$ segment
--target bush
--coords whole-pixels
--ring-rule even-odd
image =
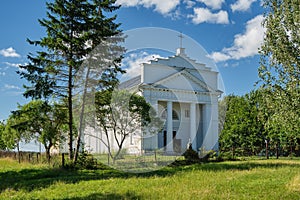
[[[79,154],[78,159],[78,160],[75,167],[79,169],[97,169],[97,160],[90,154],[88,154],[85,150],[83,153]]]
[[[216,158],[217,161],[232,161],[236,160],[232,155],[232,153],[230,152],[226,152],[222,151],[224,152],[220,152]]]
[[[210,160],[208,159],[215,158],[217,161],[217,152],[213,150],[208,150],[210,151],[206,151],[202,153],[201,152],[200,161],[204,162],[208,162]]]
[[[194,150],[193,151],[191,144],[188,149],[185,151],[183,155],[186,161],[187,160],[189,162],[197,162],[199,161],[199,157],[197,152]]]
[[[66,160],[64,165],[63,168],[68,169],[76,169],[74,170],[81,169],[98,169],[97,160],[90,154],[89,154],[85,151],[79,154],[77,162],[75,164],[74,162],[70,160]]]

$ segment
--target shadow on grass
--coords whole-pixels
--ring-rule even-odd
[[[114,200],[119,199],[117,200],[134,199],[138,199],[142,198],[138,196],[133,193],[129,192],[127,192],[127,193],[123,195],[110,193],[106,194],[98,193],[96,193],[81,197],[67,198],[63,200],[81,200],[92,199],[99,200],[103,199],[108,200]]]
[[[186,165],[182,165],[182,163],[175,163],[171,166],[159,170],[146,173],[132,174],[111,169],[97,170],[75,170],[53,169],[42,168],[40,169],[25,169],[17,171],[12,171],[0,172],[0,192],[7,189],[21,190],[31,191],[37,189],[47,188],[48,187],[56,182],[63,182],[67,184],[77,183],[81,181],[98,180],[103,180],[113,178],[144,178],[156,176],[157,177],[164,177],[173,175],[180,172],[186,172],[198,170],[207,171],[211,171],[242,170],[250,170],[256,168],[267,168],[274,169],[284,167],[296,168],[300,169],[300,161],[299,164],[290,163],[292,164],[278,162],[274,163],[270,162],[256,162],[240,161],[236,162],[205,163]],[[116,194],[108,194],[107,198],[101,194],[93,194],[95,195],[99,195],[98,199],[104,198],[109,199],[120,199],[114,196]],[[87,199],[95,199],[92,197],[87,197]]]
[[[217,172],[218,171],[237,170],[241,171],[254,169],[257,168],[276,169],[285,167],[296,168],[300,169],[300,161],[299,164],[289,163],[279,163],[281,162],[275,163],[271,163],[266,161],[266,163],[255,162],[243,161],[233,161],[230,163],[226,162],[222,162],[216,163],[217,162],[212,163],[208,163],[202,164],[192,165],[191,169],[186,169],[188,170],[192,169],[193,170],[213,171]]]

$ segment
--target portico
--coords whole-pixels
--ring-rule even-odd
[[[145,98],[156,110],[159,117],[165,121],[162,131],[153,136],[144,137],[143,148],[147,150],[162,149],[168,152],[184,152],[189,142],[192,144],[192,148],[197,151],[201,148],[218,150],[218,99],[221,93],[217,88],[217,72],[212,71],[209,67],[191,60],[185,53],[183,48],[179,48],[177,52],[176,56],[165,59],[159,59],[148,64],[143,64],[142,69],[141,82],[139,88]],[[159,73],[154,72],[159,71]]]

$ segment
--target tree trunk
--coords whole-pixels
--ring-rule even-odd
[[[72,160],[73,156],[73,115],[72,98],[72,69],[73,69],[70,65],[69,70],[68,87],[68,109],[69,119],[68,123],[69,129],[69,159]]]
[[[45,147],[46,152],[46,156],[48,164],[50,164],[50,158],[51,160],[50,151],[50,147]]]
[[[84,128],[83,124],[84,118],[85,106],[86,96],[87,94],[88,80],[90,72],[90,68],[89,66],[85,77],[85,82],[83,94],[82,101],[82,106],[80,114],[79,131],[77,139],[77,145],[75,151],[74,160],[74,164],[76,164],[78,157],[80,147],[81,143],[81,135],[83,134]]]
[[[268,141],[267,140],[265,141],[266,145],[266,159],[269,159],[268,150]]]
[[[21,160],[20,159],[20,155],[19,142],[17,144],[18,158],[18,162],[20,165]]]

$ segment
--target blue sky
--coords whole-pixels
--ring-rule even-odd
[[[263,10],[260,0],[145,0],[118,0],[117,3],[121,4],[122,8],[115,12],[118,16],[117,22],[123,23],[120,28],[126,32],[138,28],[157,27],[180,33],[181,32],[186,36],[183,40],[183,47],[187,47],[187,52],[191,52],[195,53],[193,49],[188,49],[187,40],[190,39],[199,44],[206,50],[210,58],[214,59],[222,77],[227,94],[235,94],[242,95],[254,89],[254,83],[258,80],[257,71],[259,64],[259,57],[257,52],[263,38],[263,29],[261,25]],[[22,97],[23,90],[22,85],[27,82],[20,79],[15,72],[18,68],[18,64],[26,64],[28,53],[37,51],[36,47],[29,45],[26,41],[27,38],[37,40],[45,35],[45,30],[38,24],[38,19],[44,18],[46,14],[45,1],[41,0],[36,1],[30,0],[2,0],[0,10],[0,25],[1,29],[0,34],[0,101],[1,108],[0,113],[0,120],[6,119],[12,110],[17,109],[17,103],[22,104],[29,101]],[[153,50],[150,52],[134,52],[133,60],[127,61],[127,63],[136,63],[152,57],[166,56],[161,51],[155,52]],[[179,39],[173,36],[174,37],[169,39],[179,47]]]

